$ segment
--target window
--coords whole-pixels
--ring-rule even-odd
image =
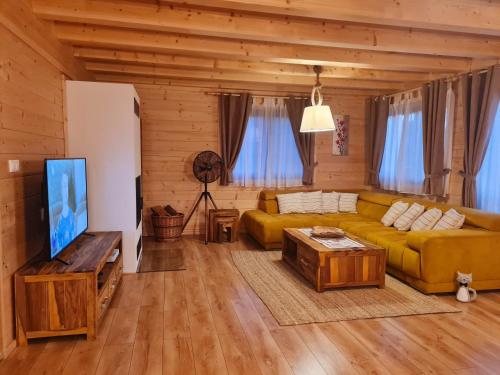
[[[500,103],[499,103],[492,130],[491,136],[483,163],[476,179],[477,195],[477,202],[478,208],[488,211],[491,211],[500,213],[500,164],[498,160],[498,155],[500,155]]]
[[[242,186],[285,187],[302,185],[303,168],[292,131],[285,104],[282,99],[268,98],[254,98],[242,147],[233,172],[233,182]]]
[[[395,98],[394,103],[390,104],[386,138],[383,157],[379,176],[381,187],[384,189],[407,193],[422,194],[424,178],[423,153],[422,106],[422,100],[419,92],[418,98]]]

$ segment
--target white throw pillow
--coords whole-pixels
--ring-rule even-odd
[[[433,208],[428,210],[418,217],[416,221],[411,225],[411,231],[431,230],[443,215],[441,210],[437,208]]]
[[[339,211],[342,212],[357,213],[357,208],[356,206],[358,198],[358,194],[352,193],[340,193],[339,204]]]
[[[322,191],[316,191],[312,192],[304,192],[302,196],[302,201],[303,209],[305,213],[322,213]]]
[[[408,209],[409,205],[409,203],[400,201],[393,203],[389,209],[384,215],[381,220],[382,224],[387,227],[392,226],[397,219],[398,218]]]
[[[425,210],[424,206],[417,203],[413,203],[408,210],[407,210],[394,222],[394,227],[401,231],[406,231],[410,229],[413,223]]]
[[[432,229],[435,230],[439,230],[460,229],[465,221],[465,215],[462,215],[455,210],[451,209],[446,212]]]
[[[278,202],[279,210],[280,214],[293,213],[300,213],[304,211],[303,207],[302,198],[303,192],[297,192],[299,193],[280,194],[276,195]]]
[[[339,210],[339,202],[340,194],[336,192],[324,193],[323,191],[322,196],[322,212],[325,213],[337,213]]]

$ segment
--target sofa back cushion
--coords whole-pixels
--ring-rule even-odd
[[[303,213],[323,213],[323,208],[322,191],[315,191],[313,192],[303,192],[302,195]]]
[[[358,197],[359,195],[355,193],[340,193],[339,204],[339,212],[357,213],[357,205]]]
[[[339,210],[339,203],[340,193],[334,192],[323,192],[322,195],[322,213],[337,213]]]
[[[484,211],[477,209],[463,207],[445,204],[436,204],[434,207],[440,208],[443,212],[445,212],[452,208],[456,210],[460,214],[465,215],[465,220],[464,224],[468,226],[476,227],[485,229],[493,231],[500,231],[500,214],[496,214],[491,212]]]
[[[415,231],[430,230],[435,226],[442,216],[442,211],[437,208],[431,208],[418,217],[416,221],[411,225],[411,231]]]
[[[414,221],[424,212],[425,208],[421,205],[417,203],[413,203],[408,210],[403,213],[394,223],[394,227],[401,231],[406,231],[410,229]]]
[[[279,212],[277,200],[276,198],[271,200],[267,200],[259,199],[258,204],[258,209],[259,209],[269,214],[275,214],[279,213]]]
[[[303,198],[303,192],[297,192],[292,194],[278,194],[277,197],[279,208],[279,213],[283,214],[290,213],[304,213]]]
[[[465,215],[460,214],[454,209],[450,209],[445,213],[435,225],[432,229],[435,230],[441,230],[460,229],[465,221]]]
[[[362,215],[373,219],[379,221],[384,215],[388,208],[387,206],[374,203],[365,201],[358,198],[357,207],[357,212]]]
[[[394,202],[398,200],[402,200],[400,196],[394,194],[390,194],[363,190],[359,192],[359,199],[365,201],[373,203],[384,206],[388,209]]]
[[[279,209],[278,204],[277,195],[292,194],[305,191],[305,189],[303,190],[296,189],[290,190],[262,190],[259,195],[259,203],[258,207],[262,210],[269,214],[275,214],[279,213]]]
[[[438,208],[444,213],[451,209],[455,209],[459,213],[466,216],[464,224],[468,227],[473,227],[485,229],[493,231],[500,231],[500,214],[497,214],[481,210],[454,205],[436,202],[425,199],[421,199],[403,198],[402,200],[412,203],[416,202],[426,207],[426,209],[434,208]]]
[[[309,192],[312,190],[304,188],[305,189],[295,188],[297,189],[283,190],[285,189],[277,190],[269,190],[267,189],[263,190],[259,193],[259,197],[258,208],[269,214],[275,214],[279,213],[278,203],[276,196],[279,194],[291,194],[299,192]],[[358,192],[354,189],[335,189],[335,191],[340,192]],[[334,189],[323,189],[322,192],[332,192]]]
[[[409,208],[409,204],[406,202],[398,201],[394,203],[393,203],[381,219],[381,221],[383,225],[388,227],[393,225],[398,218]]]
[[[494,231],[500,231],[500,214],[493,213],[480,210],[441,203],[434,202],[426,199],[419,199],[404,197],[400,195],[354,189],[335,189],[338,192],[355,192],[359,193],[359,197],[357,205],[357,211],[361,214],[372,218],[379,221],[393,203],[400,200],[411,204],[416,202],[422,205],[427,209],[435,207],[440,209],[445,212],[452,208],[461,214],[465,215],[465,227],[481,228]],[[270,214],[275,214],[279,213],[276,194],[283,194],[292,193],[300,191],[312,191],[309,189],[301,189],[297,188],[292,190],[262,190],[259,195],[259,199],[258,208]],[[324,192],[331,192],[333,189],[323,189]]]

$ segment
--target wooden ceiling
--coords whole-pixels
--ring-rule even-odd
[[[188,0],[155,1],[139,0],[31,0],[36,17],[51,21],[55,35],[61,41],[73,46],[74,54],[98,80],[133,81],[139,79],[155,82],[162,79],[195,81],[204,80],[232,83],[260,83],[311,87],[314,82],[313,64],[324,66],[321,82],[327,87],[390,92],[415,87],[423,82],[495,63],[500,60],[500,1],[482,0]]]

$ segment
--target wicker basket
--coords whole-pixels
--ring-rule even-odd
[[[157,241],[172,241],[177,240],[181,237],[183,226],[184,216],[183,214],[179,214],[175,216],[164,216],[152,215],[152,221],[154,229],[155,237]]]

